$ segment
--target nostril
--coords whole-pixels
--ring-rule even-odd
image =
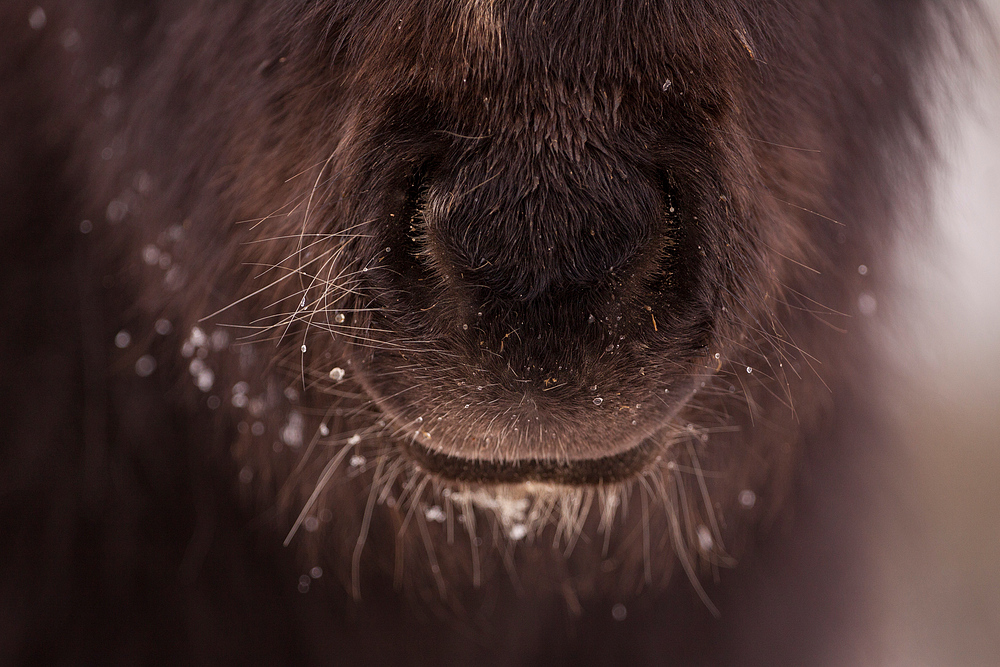
[[[698,278],[701,255],[697,231],[697,216],[693,220],[686,218],[686,212],[691,206],[681,194],[682,190],[668,176],[664,175],[660,179],[660,190],[662,194],[662,213],[663,223],[658,240],[653,249],[650,263],[643,276],[643,282],[645,289],[656,294],[675,293],[687,287]]]
[[[425,230],[422,220],[422,207],[427,195],[428,187],[428,176],[430,165],[424,162],[412,171],[407,181],[405,195],[399,221],[406,229],[405,235],[408,240],[407,248],[412,256],[419,254],[422,246],[422,239],[425,235]]]
[[[374,212],[364,233],[358,239],[367,246],[369,259],[357,276],[361,289],[370,293],[383,315],[394,314],[402,318],[406,313],[418,312],[432,304],[441,281],[435,254],[430,248],[425,214],[426,204],[434,170],[434,163],[429,160],[417,164],[399,176],[394,189],[389,190],[378,211]]]
[[[393,266],[394,270],[401,271],[410,277],[426,278],[425,257],[427,253],[427,232],[423,217],[424,203],[427,197],[431,167],[430,163],[422,163],[412,170],[403,184],[402,204],[388,214],[388,227],[386,240],[390,240],[399,247],[400,252],[394,254],[394,260],[404,262],[406,266]]]

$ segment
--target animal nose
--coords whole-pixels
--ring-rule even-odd
[[[625,264],[635,251],[627,239],[608,234],[573,233],[564,221],[549,219],[546,224],[563,232],[555,238],[533,229],[520,233],[499,233],[494,229],[481,230],[472,234],[450,235],[441,240],[443,254],[447,254],[458,281],[484,290],[496,297],[520,301],[533,300],[548,294],[597,286],[617,268]]]
[[[610,179],[597,179],[591,184],[583,183],[574,188],[537,187],[521,194],[517,183],[487,183],[473,196],[464,196],[443,184],[429,188],[423,211],[430,253],[451,275],[452,280],[487,291],[492,298],[523,301],[595,287],[606,282],[648,246],[663,204],[656,189],[640,179],[620,184]]]

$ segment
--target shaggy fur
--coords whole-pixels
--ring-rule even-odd
[[[887,435],[881,430],[869,322],[883,295],[885,258],[920,196],[931,151],[926,125],[929,67],[959,3],[930,0],[566,2],[507,0],[228,2],[104,0],[36,4],[6,0],[0,8],[0,213],[0,405],[0,662],[103,664],[874,664],[878,659],[863,546]]]

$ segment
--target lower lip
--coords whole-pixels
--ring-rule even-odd
[[[485,484],[515,484],[529,482],[582,486],[612,484],[625,481],[638,475],[650,465],[667,447],[659,438],[647,438],[635,447],[620,453],[602,458],[561,461],[552,459],[513,461],[483,461],[433,452],[413,440],[402,445],[407,455],[426,471],[441,479],[458,482]]]

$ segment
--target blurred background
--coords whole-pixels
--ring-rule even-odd
[[[904,246],[899,250],[903,312],[885,316],[891,327],[888,350],[899,371],[897,408],[910,469],[902,471],[889,495],[900,499],[900,508],[889,513],[882,540],[886,581],[885,612],[889,620],[892,651],[888,665],[950,667],[969,665],[1000,666],[1000,55],[1000,49],[984,35],[975,45],[976,68],[968,82],[967,98],[940,113],[946,167],[939,179],[934,231],[920,242]],[[1000,33],[1000,0],[983,0],[990,16],[994,41]]]

